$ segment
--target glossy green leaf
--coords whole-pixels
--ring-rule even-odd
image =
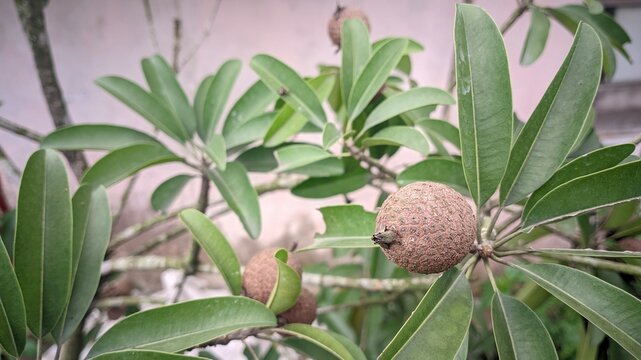
[[[367,118],[360,133],[362,133],[369,129],[394,117],[409,111],[419,109],[427,106],[438,105],[451,105],[455,104],[454,99],[446,92],[440,89],[427,87],[417,87],[407,91],[398,93],[389,97],[374,109]]]
[[[288,258],[288,252],[284,249],[279,249],[273,254],[277,265],[277,276],[276,281],[268,299],[266,306],[276,314],[279,314],[288,310],[295,305],[301,290],[301,278],[297,271],[287,264]]]
[[[323,149],[327,149],[336,143],[341,138],[341,134],[334,124],[327,122],[323,129],[322,137]]]
[[[466,277],[456,268],[452,268],[441,275],[439,279],[432,285],[416,308],[402,327],[380,355],[378,359],[405,359],[409,358],[420,359],[429,353],[430,359],[452,359],[458,352],[462,342],[467,339],[466,335],[472,317],[473,305],[472,294]]]
[[[494,336],[500,360],[533,359],[558,359],[554,344],[547,330],[537,315],[528,307],[517,299],[507,295],[495,293],[492,299],[491,311]]]
[[[262,81],[273,91],[279,94],[283,100],[295,110],[305,115],[309,121],[321,129],[326,121],[325,114],[321,104],[313,90],[309,86],[296,72],[286,65],[278,60],[268,55],[261,54],[253,57],[251,61],[251,68],[260,76]]]
[[[264,112],[268,105],[277,99],[277,95],[266,86],[263,82],[259,80],[255,83],[238,99],[229,112],[225,121],[222,133],[226,136],[242,125],[252,119],[256,118]]]
[[[142,66],[145,77],[152,93],[162,100],[172,112],[181,130],[182,136],[186,139],[190,139],[193,135],[196,129],[196,120],[194,111],[188,99],[180,85],[173,70],[167,62],[160,55],[156,55],[142,60]]]
[[[337,176],[343,174],[345,170],[343,161],[337,157],[331,157],[325,159],[302,166],[287,170],[282,171],[286,173],[291,173],[305,175],[311,177],[318,177]]]
[[[253,118],[240,125],[230,132],[225,135],[225,143],[228,150],[238,146],[245,145],[264,138],[265,135],[275,119],[276,113],[268,112]]]
[[[61,317],[52,333],[54,338],[59,345],[70,337],[82,321],[90,307],[98,288],[101,275],[101,265],[105,257],[111,235],[112,225],[112,219],[106,190],[103,186],[95,187],[85,184],[78,189],[72,199],[73,215],[73,229],[72,286],[71,295],[63,317]]]
[[[197,129],[200,136],[204,141],[208,141],[213,136],[220,117],[226,105],[233,86],[237,78],[241,68],[241,64],[239,60],[229,60],[223,63],[211,81],[207,90],[206,97],[202,104],[202,109],[196,108],[197,119],[198,123]]]
[[[341,41],[342,63],[340,71],[340,90],[342,95],[343,103],[347,104],[351,90],[357,78],[369,59],[371,50],[368,27],[359,19],[346,19],[341,26]]]
[[[230,290],[233,295],[240,295],[242,286],[241,279],[240,263],[234,250],[228,241],[218,228],[206,215],[199,211],[194,209],[189,209],[181,212],[179,216],[184,225],[189,229],[193,237],[204,250],[217,267]]]
[[[238,156],[235,161],[240,163],[250,172],[270,172],[278,167],[278,163],[274,155],[274,148],[266,148],[262,146],[256,146],[245,151]]]
[[[550,21],[546,15],[542,11],[535,7],[531,7],[530,9],[531,16],[531,20],[521,55],[520,61],[521,65],[529,65],[536,61],[542,53],[546,44],[550,27]]]
[[[407,46],[404,51],[404,55],[420,52],[424,51],[424,46],[414,39],[405,37],[386,37],[378,40],[372,43],[372,51],[375,51],[379,49],[386,43],[394,39],[403,39],[407,41]]]
[[[601,47],[597,36],[593,29],[586,25],[579,27],[571,48],[564,62],[515,142],[500,190],[502,204],[507,205],[512,204],[522,199],[545,183],[563,162],[569,154],[592,105],[600,80],[601,58]]]
[[[152,351],[148,350],[122,350],[124,351],[119,351],[102,354],[92,359],[97,360],[175,360],[198,359],[206,359],[202,357],[198,357],[174,354],[165,352]]]
[[[319,209],[323,217],[325,225],[325,232],[322,234],[316,234],[313,244],[299,251],[327,248],[361,248],[376,247],[371,238],[375,230],[376,213],[366,212],[361,205],[338,205],[325,207]]]
[[[16,210],[15,208],[3,214],[0,218],[0,236],[7,251],[13,259],[13,252],[15,234],[16,216]]]
[[[349,350],[339,339],[329,332],[306,324],[289,324],[278,330],[281,333],[303,339],[312,343],[326,351],[338,359],[345,360],[362,359],[364,355],[357,353],[356,358]],[[350,347],[352,351],[356,350],[352,347]]]
[[[185,174],[181,174],[170,178],[159,185],[154,191],[151,196],[151,205],[154,210],[162,212],[166,212],[178,197],[186,185],[193,177],[193,176]]]
[[[56,130],[45,137],[40,144],[41,148],[50,148],[60,150],[111,150],[136,144],[158,144],[158,141],[146,134],[136,130],[126,127],[103,124],[84,124],[80,125],[73,125]]]
[[[634,216],[639,208],[640,202],[637,200],[627,202],[623,203],[613,206],[612,209],[608,215],[606,220],[603,224],[604,228],[609,230],[618,229],[622,227],[628,223],[630,219]]]
[[[552,177],[530,196],[523,212],[525,217],[535,205],[546,195],[559,186],[583,176],[588,175],[613,167],[618,164],[634,151],[635,147],[631,144],[621,144],[599,149],[574,159],[566,164],[556,171]]]
[[[108,330],[94,345],[89,353],[87,358],[93,358],[106,353],[128,349],[154,350],[168,352],[177,352],[198,345],[241,329],[256,327],[269,327],[276,326],[276,319],[273,313],[261,303],[245,297],[230,296],[195,300],[160,307],[136,313],[125,318]]]
[[[180,158],[161,145],[147,144],[138,144],[114,150],[109,153],[96,162],[85,174],[81,181],[85,183],[91,183],[97,185],[103,185],[108,187],[124,179],[145,168],[158,164],[169,162],[180,161]]]
[[[431,181],[445,184],[454,188],[458,191],[463,193],[467,193],[467,188],[462,166],[460,159],[456,158],[440,158],[434,157],[422,161],[406,168],[399,174],[396,180],[399,185],[404,186],[413,182],[426,181]]]
[[[283,340],[282,344],[294,349],[300,353],[307,356],[312,359],[330,359],[337,357],[319,345],[317,345],[318,340],[310,340],[306,337],[298,337],[292,336]],[[341,343],[355,360],[367,360],[361,349],[348,338],[340,334],[329,331],[324,332],[328,334]],[[333,341],[332,344],[336,344]]]
[[[580,177],[557,187],[539,200],[523,218],[522,227],[528,227],[553,221],[603,207],[612,205],[641,197],[641,161],[635,161]]]
[[[468,357],[469,337],[469,329],[466,334],[465,338],[462,342],[454,358],[454,360],[466,360]]]
[[[420,131],[415,128],[407,126],[390,126],[384,128],[380,131],[370,137],[365,139],[361,144],[365,147],[384,145],[403,146],[416,151],[422,155],[427,156],[429,152],[429,144],[425,136]]]
[[[24,303],[20,286],[12,265],[10,256],[0,238],[0,349],[4,349],[6,352],[15,357],[19,356],[23,350],[26,342],[26,319]]]
[[[346,194],[359,189],[367,185],[371,177],[370,172],[360,167],[359,167],[340,175],[334,176],[310,178],[295,186],[291,191],[294,195],[306,198],[318,199],[319,198],[325,198],[342,194]]]
[[[207,155],[221,171],[225,171],[227,160],[227,150],[224,137],[219,134],[211,134],[205,148],[205,152]]]
[[[428,120],[423,120],[416,123],[416,126],[426,132],[431,139],[436,138],[440,141],[446,141],[450,143],[456,147],[460,149],[460,136],[458,128],[446,121],[442,120],[430,119],[426,119]]]
[[[14,259],[15,271],[23,293],[26,311],[27,324],[32,333],[40,339],[51,331],[66,307],[71,286],[72,264],[72,208],[66,171],[61,157],[56,151],[46,149],[35,152],[29,159],[23,173],[18,197],[16,234],[14,248]]]
[[[618,288],[585,272],[557,264],[538,264],[522,265],[510,264],[514,267],[524,272],[528,277],[595,325],[632,354],[641,356],[641,301],[633,296]]]
[[[298,168],[327,159],[332,157],[332,154],[317,146],[309,144],[295,144],[282,147],[276,150],[275,152],[279,165],[277,171],[282,172]]]
[[[222,196],[232,210],[236,213],[248,234],[253,238],[257,238],[261,231],[261,220],[260,209],[258,201],[258,196],[250,181],[246,170],[243,165],[237,162],[229,162],[224,172],[216,168],[208,170],[207,174],[214,183]]]
[[[464,171],[470,194],[479,208],[492,196],[500,182],[506,167],[512,139],[512,98],[506,51],[501,34],[494,22],[486,12],[479,7],[473,5],[457,4],[455,24],[455,49],[459,123],[461,142],[461,154]]]
[[[171,110],[159,99],[155,96],[149,93],[138,85],[124,78],[113,76],[99,78],[95,83],[108,92],[151,123],[151,124],[176,140],[183,142],[188,139],[182,128],[172,114]]]
[[[366,107],[383,85],[391,71],[395,68],[402,56],[408,42],[404,39],[392,39],[385,43],[376,51],[373,54],[363,68],[353,85],[347,104],[347,114],[350,122],[357,118]]]

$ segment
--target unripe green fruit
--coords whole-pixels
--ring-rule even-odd
[[[267,303],[272,290],[276,282],[278,274],[276,259],[273,257],[278,248],[268,248],[253,256],[246,265],[243,277],[243,286],[246,296],[259,301],[263,303]],[[290,255],[287,264],[293,268],[299,275],[302,273],[302,265]]]

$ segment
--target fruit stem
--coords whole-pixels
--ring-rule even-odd
[[[488,277],[490,281],[495,293],[499,293],[499,289],[498,288],[491,268],[489,264],[489,262],[487,258],[483,258],[484,266],[488,275]]]

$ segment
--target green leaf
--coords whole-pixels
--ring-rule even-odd
[[[3,214],[0,218],[0,236],[7,251],[10,255],[10,257],[13,257],[14,250],[13,252],[15,234],[16,216],[16,210],[15,208]]]
[[[383,85],[391,71],[396,67],[402,56],[408,42],[404,39],[392,39],[385,43],[376,51],[375,51],[354,82],[347,104],[347,113],[349,122],[353,121],[366,107]]]
[[[502,178],[505,170],[512,140],[513,124],[511,85],[505,48],[502,37],[495,23],[485,11],[475,5],[457,4],[455,24],[455,48],[459,122],[461,142],[461,153],[464,172],[470,193],[478,207],[482,206],[494,193]]]
[[[45,137],[40,144],[41,148],[48,148],[60,150],[113,150],[119,148],[137,144],[158,144],[158,141],[146,134],[130,128],[112,125],[102,124],[83,124],[81,125],[73,125],[56,130]]]
[[[545,47],[548,37],[550,26],[550,21],[546,15],[542,11],[535,7],[530,7],[531,17],[530,27],[529,27],[521,55],[520,61],[521,65],[529,65],[536,61],[542,53]]]
[[[238,60],[229,60],[223,63],[209,85],[205,101],[203,103],[202,110],[196,109],[198,125],[198,132],[200,136],[204,141],[208,141],[212,136],[216,130],[216,126],[227,102],[233,86],[237,78],[241,68],[241,62]]]
[[[469,329],[466,333],[466,334],[465,338],[461,344],[454,358],[454,360],[466,360],[468,357],[469,337]]]
[[[23,293],[28,327],[36,337],[41,338],[51,331],[66,307],[71,286],[72,264],[72,208],[65,165],[57,151],[45,149],[35,152],[29,159],[22,176],[18,198],[16,234],[14,248],[14,257],[15,271]]]
[[[183,142],[189,139],[184,132],[179,123],[174,117],[170,109],[159,99],[155,96],[149,93],[138,85],[124,78],[113,76],[98,78],[95,83],[108,92],[151,123],[151,124],[179,142]]]
[[[253,57],[250,67],[260,76],[262,81],[273,91],[280,94],[282,99],[295,110],[304,114],[308,120],[321,129],[326,121],[325,114],[321,104],[314,92],[310,87],[296,72],[286,65],[278,60],[268,55],[261,54]]]
[[[584,4],[587,6],[588,10],[591,14],[599,14],[603,12],[604,11],[604,7],[599,0],[584,0]]]
[[[382,47],[386,43],[394,39],[403,39],[408,42],[407,46],[404,50],[404,55],[408,55],[414,53],[421,52],[424,50],[424,46],[417,41],[413,39],[405,37],[386,37],[375,41],[372,45],[372,51],[376,51]]]
[[[417,87],[404,92],[398,93],[389,97],[374,109],[367,118],[362,128],[361,133],[385,121],[409,111],[419,109],[427,106],[438,105],[451,105],[455,104],[454,99],[446,92],[440,89],[427,87]]]
[[[341,134],[334,124],[327,122],[323,129],[322,138],[323,148],[327,150],[330,147],[336,143],[341,138]]]
[[[594,122],[596,118],[596,112],[594,108],[595,107],[591,107],[588,114],[582,123],[581,130],[574,143],[570,152],[571,154],[581,147],[586,140],[587,137],[593,129]]]
[[[461,193],[467,194],[467,188],[461,162],[459,158],[441,158],[433,157],[408,167],[399,174],[396,180],[399,185],[404,186],[413,182],[426,181],[431,181],[445,184],[454,188]]]
[[[306,337],[287,337],[282,342],[282,344],[294,349],[300,353],[307,356],[312,359],[328,359],[335,358],[337,357],[317,343],[320,340],[310,340]],[[324,332],[331,336],[343,345],[355,360],[367,360],[362,350],[359,347],[346,337],[340,334],[328,331]],[[336,344],[333,341],[332,344]]]
[[[572,46],[563,64],[519,135],[512,150],[500,191],[502,205],[508,205],[517,202],[545,183],[563,162],[569,154],[581,130],[584,121],[589,112],[600,81],[601,57],[601,49],[598,38],[593,29],[586,25],[582,25],[578,29]]]
[[[85,184],[80,186],[72,199],[73,215],[73,229],[72,286],[71,295],[63,317],[61,317],[52,333],[57,343],[61,344],[70,337],[82,321],[89,308],[98,288],[101,275],[101,266],[105,256],[111,235],[112,225],[112,219],[107,194],[104,186],[94,187]]]
[[[245,151],[236,158],[235,161],[240,163],[245,166],[247,171],[252,172],[270,172],[278,167],[278,163],[274,155],[274,148],[266,148],[262,146],[256,146]]]
[[[353,85],[367,62],[370,56],[371,51],[368,27],[359,19],[346,19],[341,26],[341,40],[342,62],[340,73],[340,88],[343,100],[343,103],[347,104]]]
[[[638,200],[631,201],[615,205],[607,216],[607,220],[602,225],[605,229],[616,230],[622,227],[627,224],[632,216],[635,215],[640,203]]]
[[[222,133],[226,136],[231,133],[236,129],[250,120],[255,118],[262,114],[270,103],[277,99],[277,95],[268,88],[263,82],[259,80],[250,87],[236,102],[229,112],[225,121]]]
[[[612,167],[618,164],[634,151],[635,147],[631,144],[621,144],[599,149],[574,159],[563,166],[545,183],[531,195],[524,209],[523,213],[525,217],[538,202],[546,195],[559,186],[580,177],[592,174]]]
[[[321,234],[316,234],[313,244],[298,251],[302,251],[327,248],[363,248],[376,247],[371,238],[375,230],[376,213],[366,212],[361,205],[338,205],[334,206],[324,207],[319,209],[323,217],[325,225],[325,233]]]
[[[333,157],[332,154],[317,146],[309,144],[295,144],[282,147],[276,150],[275,152],[279,165],[277,171],[282,172],[298,168]]]
[[[244,145],[263,139],[265,135],[275,119],[276,113],[268,112],[253,118],[240,125],[230,132],[225,135],[225,143],[228,150],[239,146]]]
[[[273,254],[277,265],[277,276],[276,281],[268,299],[266,306],[276,314],[279,314],[288,310],[295,305],[301,290],[301,278],[297,271],[295,270],[287,264],[288,258],[288,252],[284,249],[279,249]]]
[[[559,220],[566,217],[573,216],[588,211],[612,205],[641,197],[641,187],[638,186],[641,181],[641,161],[634,161],[577,178],[555,188],[539,200],[524,217],[522,221],[523,228]]]
[[[128,349],[154,350],[168,352],[178,352],[234,332],[241,329],[256,327],[271,327],[276,326],[276,320],[274,314],[261,303],[245,297],[230,296],[195,300],[160,307],[136,313],[127,317],[116,324],[105,333],[94,345],[89,353],[87,358],[93,358],[99,355],[111,352]]]
[[[173,360],[196,359],[206,359],[202,357],[198,357],[174,354],[165,352],[152,351],[148,350],[122,350],[124,351],[119,351],[107,353],[93,358],[95,360]]]
[[[218,134],[211,134],[205,148],[205,151],[208,156],[221,171],[224,171],[226,167],[227,157],[227,150],[224,137]]]
[[[605,250],[583,249],[553,248],[537,248],[535,249],[531,249],[533,253],[552,254],[568,255],[577,256],[594,257],[617,258],[641,258],[641,252],[625,251],[609,251]]]
[[[186,139],[190,139],[193,135],[196,129],[196,119],[194,111],[188,99],[180,85],[173,70],[167,62],[160,55],[156,55],[142,60],[142,66],[145,77],[152,93],[162,100],[172,112],[181,130],[182,136]]]
[[[6,352],[15,357],[19,356],[24,348],[26,341],[26,321],[25,308],[21,290],[12,265],[10,257],[3,243],[0,238],[0,349],[4,349]]]
[[[166,212],[173,203],[178,197],[185,186],[194,177],[186,174],[181,174],[170,178],[159,185],[154,191],[151,196],[151,205],[154,210],[162,212]]]
[[[329,158],[325,159],[309,164],[284,171],[283,172],[287,173],[291,173],[305,175],[312,177],[335,176],[343,174],[345,171],[343,162],[340,158],[334,157]]]
[[[310,178],[295,186],[291,191],[294,195],[306,198],[316,199],[329,197],[342,194],[346,194],[359,189],[367,185],[371,177],[370,172],[360,167],[359,167],[340,175],[335,176]]]
[[[110,152],[95,163],[85,174],[82,179],[82,183],[91,183],[97,185],[103,185],[108,187],[124,179],[145,168],[158,164],[169,162],[180,161],[180,158],[161,145],[147,144],[138,144],[114,150]]]
[[[305,324],[290,324],[278,329],[279,332],[288,335],[297,337],[312,343],[339,359],[348,360],[359,359],[363,359],[364,355],[356,351],[356,348],[352,347],[348,348],[333,334],[327,331]],[[354,356],[351,352],[356,352]]]
[[[230,290],[233,295],[240,295],[242,286],[241,279],[240,263],[234,250],[231,246],[228,241],[218,228],[206,215],[199,211],[194,209],[188,209],[180,212],[180,219],[189,230],[194,238],[207,254],[217,267]]]
[[[608,283],[582,271],[556,264],[538,264],[522,265],[510,264],[514,267],[524,272],[528,277],[595,325],[632,354],[641,355],[641,301],[622,290]]]
[[[469,284],[465,276],[454,267],[441,275],[439,279],[434,283],[405,323],[379,357],[380,360],[391,359],[424,358],[427,353],[431,359],[452,359],[458,352],[462,342],[467,339],[467,331],[472,317],[473,299]]]
[[[224,172],[215,168],[207,171],[207,174],[214,183],[222,196],[232,210],[236,213],[248,234],[254,239],[257,238],[261,231],[261,220],[260,209],[258,201],[258,196],[255,189],[251,185],[247,172],[243,165],[237,162],[229,162]]]
[[[428,120],[423,120],[416,123],[416,126],[426,132],[430,138],[437,138],[440,142],[445,141],[449,142],[456,147],[460,149],[460,136],[458,128],[446,121],[442,120],[430,119],[426,119]]]
[[[499,356],[501,360],[518,359],[558,359],[554,345],[548,332],[536,313],[520,301],[515,298],[499,293],[495,293],[492,299],[491,311],[494,336]]]
[[[370,137],[365,139],[361,144],[365,147],[385,145],[403,146],[416,151],[422,155],[427,156],[429,152],[429,145],[426,138],[420,131],[415,128],[407,126],[390,126],[383,129]]]

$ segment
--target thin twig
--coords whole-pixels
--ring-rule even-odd
[[[258,356],[254,350],[244,339],[241,340],[245,346],[248,350],[252,358],[252,360],[260,360],[259,356]]]
[[[639,145],[640,142],[641,144],[641,134],[638,135],[631,140],[630,139],[630,143],[635,145]]]
[[[34,141],[38,143],[42,141],[43,136],[33,131],[19,125],[5,118],[0,116],[0,128],[4,129],[10,132]]]
[[[485,235],[487,240],[491,238],[492,231],[503,209],[504,208],[498,208],[491,220],[490,224],[489,224]]]
[[[382,174],[393,179],[397,178],[397,173],[390,169],[386,167],[376,159],[372,158],[361,151],[354,146],[350,144],[344,144],[349,153],[356,159],[360,161],[364,162],[370,166],[375,168]]]
[[[382,297],[378,297],[364,298],[357,301],[336,304],[324,306],[317,309],[317,314],[323,314],[356,307],[365,307],[375,305],[386,304],[395,300],[403,294],[403,292],[394,292],[396,293],[388,294]]]
[[[494,277],[487,258],[484,258],[483,261],[485,269],[493,289],[495,293],[499,293],[499,290]]]
[[[155,53],[160,53],[160,48],[157,35],[155,29],[154,19],[152,10],[150,0],[142,0],[143,5],[145,13],[145,16],[148,27],[149,33]]]
[[[172,54],[172,67],[175,73],[178,74],[180,70],[179,65],[179,59],[181,47],[182,31],[182,22],[180,18],[175,18],[174,21],[173,33],[174,37],[174,42]]]
[[[544,254],[538,253],[540,257],[550,258],[563,261],[587,265],[592,267],[606,270],[610,270],[635,276],[641,276],[641,267],[630,264],[605,260],[597,258],[568,255],[545,253]]]
[[[215,20],[219,11],[222,0],[216,0],[211,14],[210,21],[207,27],[202,34],[201,37],[194,47],[180,64],[179,69],[183,69],[194,57],[198,52],[204,43],[209,37],[211,33]]]
[[[140,175],[140,173],[137,173],[131,177],[122,195],[117,212],[114,214],[113,219],[114,217],[113,224],[118,225],[120,220],[128,202],[131,194],[136,182]]]

